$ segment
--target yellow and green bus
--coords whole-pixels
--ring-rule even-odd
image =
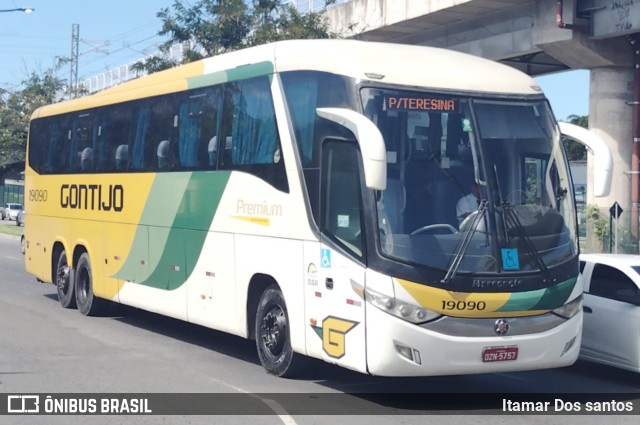
[[[311,40],[280,42],[229,53],[143,77],[90,96],[43,107],[34,112],[30,126],[26,172],[26,270],[42,281],[55,283],[61,305],[88,315],[98,315],[109,302],[125,304],[255,340],[259,359],[267,372],[281,376],[298,373],[309,356],[365,373],[392,376],[417,376],[511,371],[566,366],[577,360],[582,320],[575,209],[572,186],[558,128],[544,94],[529,76],[492,61],[442,49],[347,40]]]

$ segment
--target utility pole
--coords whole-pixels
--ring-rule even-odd
[[[69,93],[71,98],[77,97],[78,93],[78,71],[79,49],[79,24],[72,24],[72,32],[71,55],[71,64],[69,84]]]

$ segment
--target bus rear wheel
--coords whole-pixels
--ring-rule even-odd
[[[268,373],[282,377],[291,377],[297,375],[302,370],[304,363],[304,356],[294,353],[291,346],[290,337],[290,329],[287,308],[281,290],[273,284],[264,291],[258,304],[255,324],[257,352],[262,365]]]
[[[69,268],[67,258],[66,251],[62,250],[58,257],[56,266],[55,281],[59,302],[65,308],[76,308],[76,303],[74,289],[74,272]]]
[[[93,291],[92,270],[88,253],[83,253],[79,258],[75,270],[75,294],[78,310],[84,315],[89,316],[93,316],[101,314],[105,308],[106,301],[95,296]]]

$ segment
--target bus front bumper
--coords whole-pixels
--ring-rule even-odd
[[[582,312],[569,319],[564,319],[539,316],[527,318],[503,318],[516,325],[515,335],[510,332],[502,336],[497,335],[494,329],[497,319],[454,319],[449,326],[421,326],[407,322],[392,316],[371,305],[367,305],[367,364],[369,373],[382,376],[424,376],[506,372],[560,367],[572,365],[578,357],[581,340]],[[528,324],[546,321],[553,320],[552,328],[530,333],[518,334],[518,324],[521,330]]]

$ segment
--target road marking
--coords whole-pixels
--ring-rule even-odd
[[[291,417],[285,409],[277,402],[275,400],[258,397],[263,402],[270,408],[275,412],[282,422],[286,425],[297,425],[296,421]]]
[[[4,258],[7,258],[12,260],[19,261],[23,258],[21,257],[16,257],[5,255]]]
[[[223,381],[213,378],[208,378],[211,380],[219,384],[227,387],[238,392],[249,395],[249,396],[259,400],[269,407],[279,418],[285,425],[298,425],[294,418],[290,416],[284,407],[274,400],[261,397],[255,394],[240,387],[235,386]]]

